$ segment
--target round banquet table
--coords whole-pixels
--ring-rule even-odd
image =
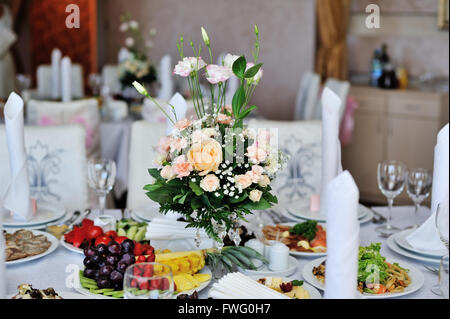
[[[68,250],[60,245],[55,252],[41,259],[26,263],[8,266],[6,270],[7,284],[7,295],[11,296],[17,293],[17,287],[21,284],[25,283],[34,285],[32,287],[43,289],[51,287],[57,291],[74,291],[66,286],[66,280],[69,275],[66,271],[67,266],[72,264],[82,266],[83,260],[83,256]],[[425,284],[420,290],[414,293],[400,298],[413,299],[424,299],[441,298],[431,293],[431,288],[438,283],[438,276],[425,269],[422,262],[407,258],[397,254],[389,249],[386,243],[386,239],[379,237],[375,231],[376,225],[370,222],[361,226],[360,233],[361,245],[365,246],[374,242],[378,242],[382,243],[382,255],[392,260],[398,261],[400,264],[407,263],[419,269],[425,275]],[[393,211],[393,224],[398,227],[406,227],[410,226],[413,220],[414,212],[414,207],[395,207]],[[301,274],[303,266],[311,260],[310,258],[298,258],[299,264],[297,271],[290,279],[302,280],[303,278]],[[419,218],[421,223],[430,217],[430,210],[422,207],[419,213]],[[199,294],[200,299],[208,298],[209,286]],[[375,210],[383,214],[387,213],[387,208],[378,206]]]

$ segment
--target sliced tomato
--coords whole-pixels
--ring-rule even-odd
[[[90,219],[84,219],[81,224],[83,228],[88,228],[86,227],[92,226],[94,225],[94,221]]]
[[[107,246],[112,240],[111,238],[103,235],[104,236],[97,237],[95,241],[95,246],[97,246],[101,244],[103,244]]]
[[[128,239],[128,237],[124,236],[118,236],[120,237],[115,237],[114,239],[118,244],[122,244],[124,241]]]
[[[107,232],[106,231],[105,235],[112,238],[112,239],[116,239],[114,238],[118,237],[117,232],[112,230]],[[117,243],[117,240],[116,241]]]
[[[86,231],[86,236],[89,240],[98,238],[99,237],[103,235],[103,230],[101,227],[97,226],[89,226]]]
[[[137,242],[136,241],[135,246],[133,252],[133,253],[135,256],[139,256],[143,255],[144,251],[143,245]]]
[[[378,287],[375,288],[376,293],[378,294],[382,294],[386,293],[387,289],[386,286],[385,286],[381,284],[379,284]]]

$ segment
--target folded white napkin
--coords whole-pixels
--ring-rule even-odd
[[[146,235],[146,239],[151,240],[165,240],[188,239],[193,239],[197,237],[198,230],[193,228],[185,228],[189,224],[184,222],[179,222],[175,220],[164,218],[154,218],[148,225]],[[203,230],[199,230],[200,238],[209,238],[208,234]]]
[[[209,297],[216,299],[290,299],[290,298],[276,291],[256,282],[257,281],[240,273],[230,273],[223,277],[218,282],[214,284],[209,292]]]
[[[64,57],[61,61],[61,91],[62,101],[65,102],[70,102],[72,99],[72,87],[71,78],[72,66],[71,59],[68,57]]]
[[[173,95],[174,85],[173,80],[171,60],[171,55],[165,55],[161,60],[160,64],[159,73],[159,78],[161,85],[161,87],[157,98],[163,100],[169,100]]]
[[[432,201],[432,216],[415,231],[405,239],[415,248],[423,250],[437,250],[446,249],[445,245],[441,241],[436,227],[435,220],[437,208],[440,203],[448,201],[449,197],[449,123],[439,132],[437,139],[437,144],[435,148],[434,169],[433,178]]]
[[[11,172],[11,181],[4,197],[4,208],[9,211],[13,212],[13,217],[22,220],[30,220],[32,216],[31,202],[26,153],[24,139],[24,105],[23,100],[14,92],[10,94],[4,109],[5,121],[5,127],[7,139]]]
[[[174,118],[173,114],[173,110],[171,106],[169,105],[172,105],[174,109],[177,119],[180,120],[184,119],[186,116],[187,111],[188,107],[186,101],[182,95],[178,93],[177,93],[170,99],[169,104],[166,108],[166,112],[173,118]],[[167,119],[167,129],[166,133],[168,136],[172,132],[174,127],[172,123],[171,123],[169,119]]]
[[[62,54],[60,50],[55,48],[52,52],[51,57],[51,68],[52,80],[51,78],[52,84],[51,96],[53,99],[57,99],[61,97],[61,62]]]
[[[360,225],[358,219],[358,213],[359,191],[352,177],[347,170],[333,180],[326,186],[324,194],[324,209],[327,214],[327,247],[325,299],[355,299],[357,296],[357,281],[359,238]]]

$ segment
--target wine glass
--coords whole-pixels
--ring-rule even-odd
[[[93,73],[89,75],[88,79],[88,83],[92,91],[93,96],[99,96],[102,83],[102,79],[101,75]]]
[[[449,248],[449,202],[447,199],[447,201],[439,203],[438,207],[437,208],[435,219],[436,226],[441,240],[447,248],[448,250]]]
[[[396,197],[402,193],[404,189],[407,172],[406,166],[402,162],[390,160],[382,162],[378,166],[378,172],[377,176],[378,182],[378,186],[383,195],[387,198],[388,204],[388,215],[386,225],[376,228],[376,231],[383,235],[387,236],[391,235],[399,230],[399,229],[391,225],[392,209],[393,204]]]
[[[89,186],[95,190],[99,199],[100,215],[103,215],[105,209],[106,201],[106,197],[112,189],[114,185],[116,174],[116,165],[113,160],[105,159],[93,159],[88,162],[88,180]]]
[[[439,272],[439,285],[441,294],[440,295],[445,299],[449,299],[449,255],[447,255],[442,258],[440,265]]]
[[[171,299],[174,292],[174,282],[171,268],[167,265],[156,263],[138,263],[140,264],[135,264],[127,268],[124,277],[124,299]]]
[[[411,198],[415,206],[415,219],[414,224],[411,228],[418,228],[418,213],[421,203],[429,196],[431,192],[432,182],[432,175],[430,171],[425,169],[418,168],[409,170],[408,174],[407,183],[407,188],[406,186],[408,196]]]

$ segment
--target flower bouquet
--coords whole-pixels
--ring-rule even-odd
[[[146,85],[150,85],[157,80],[157,73],[155,68],[145,53],[145,49],[149,49],[153,46],[153,42],[149,39],[145,40],[141,32],[138,22],[127,17],[121,17],[122,23],[120,26],[120,31],[127,34],[125,41],[125,45],[128,51],[128,56],[119,63],[119,78],[122,85],[123,89],[131,87],[134,81],[138,81]],[[152,28],[149,33],[150,37],[156,35],[156,30]]]
[[[170,135],[162,138],[158,147],[160,168],[149,169],[149,173],[155,179],[153,183],[144,187],[150,199],[159,203],[161,214],[174,211],[182,214],[189,223],[188,227],[203,229],[218,243],[222,243],[226,233],[239,246],[238,222],[256,210],[265,210],[277,203],[277,198],[271,194],[271,182],[287,159],[277,148],[276,130],[253,130],[244,127],[243,120],[257,107],[248,105],[255,90],[263,75],[262,64],[258,64],[259,50],[259,30],[255,25],[256,40],[253,54],[254,62],[247,63],[246,57],[227,54],[221,65],[214,65],[210,41],[206,30],[202,28],[203,39],[209,54],[209,66],[201,57],[202,45],[196,47],[190,41],[195,57],[184,57],[184,40],[182,36],[177,45],[182,60],[175,66],[174,73],[187,79],[193,99],[196,118],[186,119],[178,119],[174,107],[162,108],[154,98],[150,96],[141,84],[134,83],[137,90],[155,103],[174,125],[174,129]],[[236,92],[231,105],[224,105],[224,98],[228,79],[233,76],[239,77],[240,86]],[[210,95],[207,102],[200,89],[200,75],[205,76],[210,85]]]

